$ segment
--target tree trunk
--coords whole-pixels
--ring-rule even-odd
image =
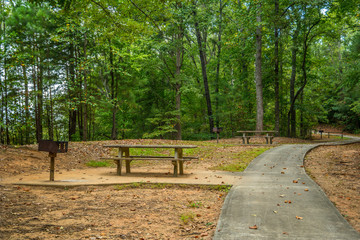
[[[292,101],[291,102],[290,109],[293,108],[294,108],[295,102],[299,95],[302,94],[303,91],[307,83],[307,73],[306,68],[307,52],[309,45],[309,44],[314,36],[310,39],[309,40],[309,36],[310,34],[312,29],[319,23],[321,19],[320,18],[310,27],[305,35],[303,43],[303,55],[302,66],[303,78],[302,85],[298,91],[296,93]],[[303,131],[303,129],[299,129],[301,130],[302,133]],[[289,113],[290,115],[290,110]]]
[[[258,131],[262,131],[263,129],[263,117],[264,113],[263,106],[263,95],[262,74],[261,62],[262,58],[262,25],[259,25],[256,30],[256,45],[255,66],[255,73],[256,91],[257,111],[256,126],[256,130]],[[256,20],[259,24],[261,21],[261,5],[259,2],[258,7],[258,11],[257,15]]]
[[[6,127],[5,125],[6,144],[9,145],[10,145],[9,127],[9,123],[8,106],[8,94],[7,77],[7,71],[5,67],[4,85],[5,95],[5,119]],[[5,58],[5,66],[6,64],[6,56]]]
[[[83,107],[83,141],[87,141],[87,117],[88,119],[87,112],[87,36],[85,32],[84,41],[84,58],[85,64],[83,73],[84,77],[84,97],[83,102],[84,100]]]
[[[25,143],[28,144],[30,143],[30,120],[29,101],[29,91],[28,80],[26,72],[26,68],[25,64],[22,64],[22,67],[25,91],[25,108],[24,106],[25,112]]]
[[[223,12],[222,11],[223,9],[222,0],[220,0],[219,3],[219,25],[218,40],[217,47],[218,45],[217,60],[216,72],[215,85],[215,108],[216,116],[215,124],[218,129],[220,124],[219,113],[219,88],[220,68],[220,62],[221,52],[221,48],[222,42],[221,44],[222,30],[222,16]]]
[[[42,133],[43,129],[42,128],[42,123],[43,109],[42,111],[43,105],[43,66],[42,59],[41,57],[37,57],[37,72],[36,76],[37,96],[37,108],[36,127],[36,137],[37,141],[41,140],[43,136]]]
[[[292,57],[292,69],[290,81],[290,100],[291,106],[290,104],[290,109],[288,113],[288,122],[287,127],[288,131],[287,136],[295,138],[296,136],[296,110],[294,104],[291,104],[296,101],[294,100],[295,94],[295,86],[297,63],[297,39],[298,37],[300,24],[297,24],[297,27],[293,36]]]
[[[274,35],[275,41],[274,52],[275,68],[274,66],[275,90],[275,129],[279,134],[280,126],[280,108],[279,87],[279,29],[278,24],[279,4],[278,0],[275,0],[275,24]]]
[[[193,12],[193,13],[195,17],[195,28],[198,46],[199,50],[199,54],[201,65],[203,79],[204,85],[206,102],[207,106],[207,112],[209,120],[209,131],[211,134],[214,127],[214,123],[212,109],[210,94],[208,83],[207,73],[206,69],[205,44],[206,46],[205,42],[203,45],[203,41],[199,26],[198,20],[196,18],[196,11]]]
[[[112,113],[112,128],[111,139],[116,141],[117,137],[116,116],[117,110],[117,105],[115,81],[114,71],[113,58],[113,50],[111,45],[111,41],[109,38],[110,56],[110,64],[111,88],[111,97],[113,106]]]
[[[69,141],[73,141],[74,140],[74,136],[76,132],[76,116],[75,103],[73,103],[73,106],[70,106],[69,113]],[[74,47],[72,43],[70,45],[70,56],[69,63],[70,61],[68,72],[69,73],[67,77],[69,79],[69,85],[75,86],[75,74],[74,55]],[[74,91],[69,87],[68,89],[68,93],[70,102],[73,102],[73,98],[75,97]]]
[[[180,93],[181,86],[180,77],[181,69],[183,61],[183,53],[184,55],[183,45],[182,40],[183,42],[184,30],[182,24],[183,24],[181,20],[178,30],[179,31],[176,35],[177,44],[176,53],[176,61],[175,82],[176,80],[175,87],[175,103],[176,107],[177,115],[176,114],[177,121],[175,125],[176,135],[176,140],[181,140],[182,138],[181,111],[181,91]],[[177,6],[181,7],[180,5]]]

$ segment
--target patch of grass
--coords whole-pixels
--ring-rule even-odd
[[[100,161],[93,160],[86,162],[86,166],[91,167],[109,167],[113,165],[112,161],[110,160],[104,161]]]
[[[132,182],[134,183],[127,184],[117,185],[114,187],[116,191],[117,190],[129,189],[136,188],[141,188],[146,184],[142,182]]]
[[[116,190],[131,189],[135,188],[148,189],[163,189],[167,188],[168,189],[173,188],[173,189],[177,188],[186,189],[195,189],[212,190],[224,192],[226,192],[226,193],[231,189],[232,185],[200,185],[184,184],[180,184],[160,183],[155,183],[137,182],[133,182],[135,183],[117,185],[113,188]]]
[[[250,162],[255,158],[264,152],[270,149],[272,147],[262,147],[258,148],[255,148],[242,152],[236,154],[233,158],[236,161],[229,163],[224,163],[217,166],[212,169],[217,170],[218,170],[234,172],[240,172],[244,171]]]
[[[173,155],[173,153],[170,153],[170,149],[148,148],[133,148],[131,149],[130,150],[130,155],[138,155],[155,156],[164,156]]]
[[[236,163],[232,164],[222,165],[218,167],[218,170],[233,172],[241,172],[245,170],[248,164],[244,163],[243,163],[239,162],[241,163]]]
[[[225,192],[227,192],[225,193],[229,192],[232,186],[233,185],[218,185],[214,186],[209,186],[209,188],[215,190]]]
[[[195,217],[194,213],[190,212],[186,213],[181,214],[180,219],[183,224],[187,224],[192,221],[193,221]]]
[[[200,208],[203,204],[200,202],[194,202],[190,201],[188,207],[193,208]]]

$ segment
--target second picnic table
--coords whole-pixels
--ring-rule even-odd
[[[272,144],[272,139],[274,138],[274,134],[278,132],[276,131],[249,131],[245,130],[241,131],[237,131],[237,132],[242,134],[242,136],[238,136],[242,138],[243,142],[244,145],[246,139],[246,143],[249,144],[249,140],[250,138],[259,137],[264,137],[266,140],[266,144]],[[267,134],[265,135],[255,135],[257,134]]]
[[[194,157],[183,157],[183,149],[196,148],[198,147],[195,145],[121,145],[115,144],[117,145],[106,145],[103,147],[112,148],[119,148],[118,156],[116,157],[102,158],[105,159],[112,159],[116,162],[117,166],[117,175],[121,175],[122,161],[125,161],[126,165],[126,173],[130,173],[130,164],[132,160],[170,160],[174,166],[174,176],[178,176],[178,169],[180,175],[183,175],[183,162],[187,161],[198,158]],[[138,156],[130,154],[130,148],[174,148],[174,156]]]

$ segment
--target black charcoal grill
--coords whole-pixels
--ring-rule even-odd
[[[50,181],[54,181],[55,163],[55,158],[57,155],[57,153],[64,153],[68,151],[68,142],[66,141],[61,141],[43,140],[39,140],[38,151],[42,151],[49,152],[50,162]]]

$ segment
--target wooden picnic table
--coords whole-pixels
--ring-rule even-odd
[[[197,159],[197,157],[183,157],[183,149],[196,148],[198,147],[195,145],[121,145],[115,144],[117,145],[106,145],[103,147],[112,148],[119,148],[118,157],[102,158],[105,159],[112,159],[116,162],[117,166],[117,175],[121,175],[122,161],[125,161],[126,165],[126,173],[130,173],[130,164],[132,160],[170,160],[174,166],[174,176],[178,176],[178,168],[179,170],[179,174],[182,175],[184,174],[183,169],[183,161],[189,161],[193,159]],[[130,154],[130,148],[174,148],[174,156],[138,156]]]
[[[274,138],[274,134],[278,132],[276,131],[266,131],[268,130],[262,131],[255,131],[243,130],[239,130],[241,131],[237,131],[237,132],[242,134],[242,136],[239,136],[242,138],[243,142],[243,144],[245,144],[245,140],[248,145],[249,143],[249,139],[251,138],[264,137],[266,140],[266,144],[272,144],[272,139]],[[267,134],[265,135],[260,135],[262,134]]]

